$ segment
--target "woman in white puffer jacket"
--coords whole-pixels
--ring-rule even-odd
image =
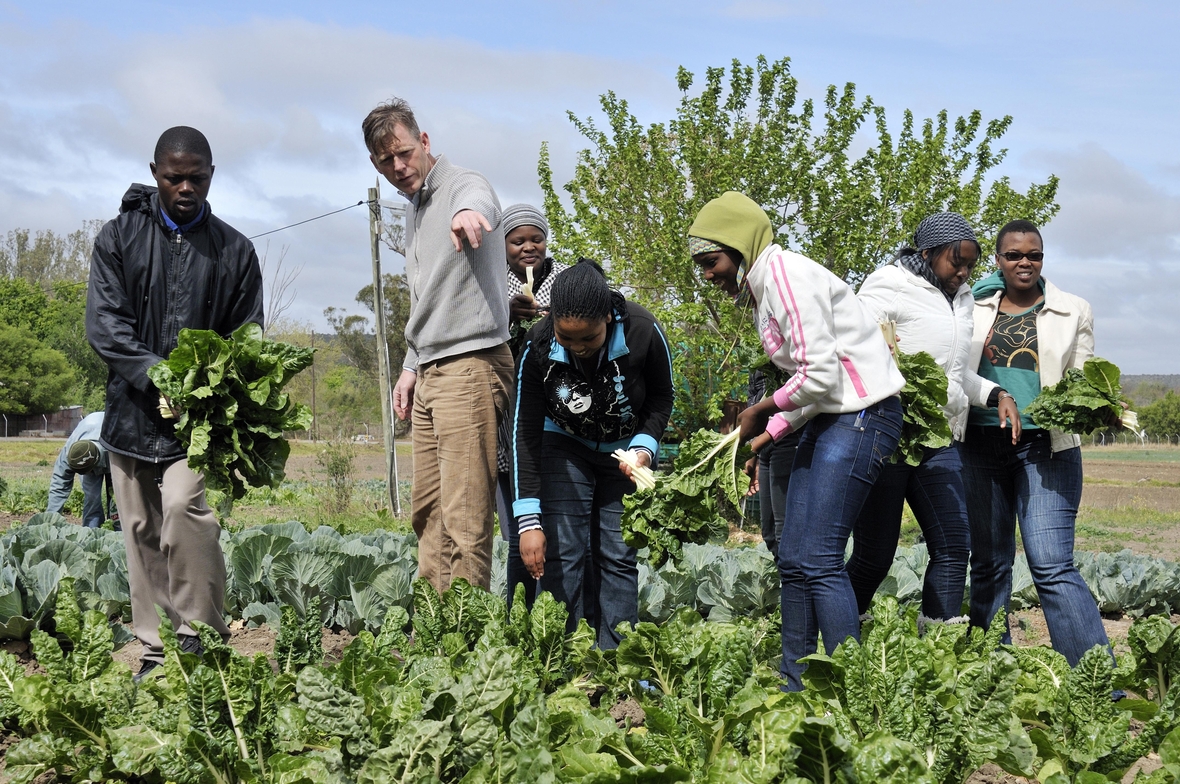
[[[923,532],[930,556],[923,587],[922,614],[930,619],[945,620],[961,614],[970,548],[970,530],[967,516],[961,462],[957,444],[963,437],[970,405],[998,407],[1001,425],[1009,421],[1018,435],[1020,418],[1011,396],[992,395],[993,384],[980,378],[968,365],[973,329],[974,299],[966,282],[980,257],[980,245],[963,216],[946,211],[929,216],[919,224],[912,247],[904,247],[893,264],[876,270],[863,283],[857,296],[879,322],[895,321],[900,352],[929,352],[948,375],[948,400],[944,409],[956,442],[942,449],[926,449],[919,466],[911,466],[899,457],[884,466],[853,529],[854,549],[847,568],[861,614],[867,610],[874,593],[890,569],[900,532],[903,504],[907,500]]]

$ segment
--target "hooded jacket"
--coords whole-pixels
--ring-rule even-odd
[[[517,394],[512,442],[515,500],[513,507],[514,517],[540,513],[541,447],[545,433],[571,439],[595,451],[609,454],[616,449],[645,448],[655,456],[673,408],[674,391],[670,348],[654,316],[636,303],[626,302],[626,312],[614,311],[601,362],[589,376],[583,374],[567,351],[554,338],[547,346],[537,345],[540,323],[530,330],[518,365]]]
[[[905,383],[873,317],[845,281],[810,259],[774,244],[774,230],[765,212],[755,201],[737,191],[728,191],[703,206],[689,230],[689,236],[703,238],[734,249],[742,255],[737,285],[746,287],[756,300],[755,324],[764,349],[774,365],[792,376],[773,396],[780,412],[771,418],[766,430],[776,441],[789,432],[796,432],[817,414],[856,412],[899,392]]]
[[[783,434],[799,430],[808,420],[821,413],[851,413],[898,393],[905,384],[876,321],[846,282],[812,260],[771,243],[751,266],[746,280],[756,301],[756,327],[767,355],[775,365],[793,375],[773,396],[780,411],[769,422],[767,432],[777,441]]]
[[[164,421],[158,412],[159,394],[145,372],[173,350],[181,328],[210,329],[226,337],[245,322],[264,323],[262,275],[253,245],[243,235],[212,214],[212,207],[206,203],[203,217],[183,234],[169,229],[162,219],[156,188],[134,183],[123,197],[119,216],[107,223],[99,233],[92,253],[86,312],[87,339],[109,368],[101,443],[111,451],[154,463],[169,462],[186,456],[174,434],[173,423]]]

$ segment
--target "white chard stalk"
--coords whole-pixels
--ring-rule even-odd
[[[640,464],[638,453],[634,450],[628,450],[616,449],[612,454],[619,462],[628,466],[632,469],[632,478],[639,490],[650,490],[655,488],[656,484],[654,472],[648,467]]]
[[[1142,432],[1140,429],[1136,412],[1128,409],[1121,414],[1120,422],[1123,427],[1142,437]]]
[[[533,290],[534,282],[533,267],[531,266],[526,267],[526,282],[524,286],[522,286],[522,293],[531,299],[534,299]]]
[[[895,321],[880,322],[880,327],[887,343],[891,351],[895,350],[897,346],[896,325]]]

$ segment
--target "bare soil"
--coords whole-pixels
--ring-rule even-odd
[[[1100,509],[1139,509],[1170,513],[1180,512],[1180,449],[1156,449],[1145,451],[1109,447],[1083,449],[1084,483],[1082,506]]]
[[[251,657],[258,653],[263,653],[272,658],[277,632],[266,625],[248,629],[243,621],[236,621],[230,624],[231,636],[229,644],[241,654]],[[330,665],[340,661],[344,650],[354,637],[346,631],[335,631],[324,627],[322,642],[324,653],[323,664]],[[128,665],[134,671],[138,671],[140,664],[141,646],[137,641],[133,641],[126,646],[113,654],[113,658]]]

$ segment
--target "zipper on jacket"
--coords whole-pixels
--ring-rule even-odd
[[[166,273],[169,278],[167,282],[166,289],[168,299],[165,312],[164,325],[162,336],[161,349],[171,345],[175,336],[178,332],[177,326],[178,318],[176,304],[184,258],[182,234],[178,230],[169,241],[169,250],[171,257]],[[153,462],[159,463],[162,446],[162,434],[157,431],[154,441],[154,449]]]

